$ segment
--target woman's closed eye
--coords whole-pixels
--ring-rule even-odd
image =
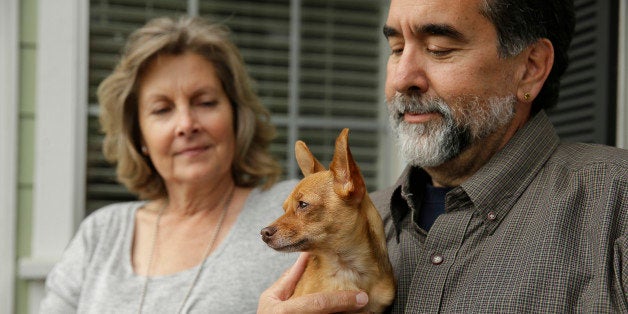
[[[218,101],[217,100],[214,100],[210,101],[204,101],[200,103],[201,106],[206,107],[213,107],[217,105],[218,103]]]
[[[158,115],[162,115],[169,112],[171,109],[171,107],[169,106],[157,106],[151,110],[151,114]]]

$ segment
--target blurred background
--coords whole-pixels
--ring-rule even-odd
[[[327,165],[333,153],[333,142],[343,127],[351,128],[349,140],[353,154],[362,169],[370,191],[391,185],[405,165],[398,157],[389,130],[383,92],[385,65],[389,50],[381,31],[387,12],[388,0],[152,0],[0,0],[0,313],[36,313],[43,293],[43,280],[64,249],[82,219],[92,211],[109,203],[134,199],[115,179],[114,169],[104,159],[100,150],[102,138],[98,121],[99,110],[95,94],[98,85],[114,66],[127,36],[150,19],[158,16],[199,15],[228,25],[233,32],[232,37],[242,53],[262,101],[271,112],[278,134],[271,151],[282,162],[285,178],[298,178],[300,173],[293,157],[293,144],[298,139],[305,141],[320,161]],[[575,0],[577,15],[576,33],[570,52],[571,64],[562,82],[560,104],[549,113],[563,140],[600,143],[626,148],[628,144],[626,78],[628,9],[625,0]]]

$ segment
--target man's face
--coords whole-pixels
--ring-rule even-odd
[[[480,12],[478,0],[392,0],[385,31],[391,50],[387,68],[386,93],[392,128],[397,134],[403,154],[411,164],[424,167],[436,166],[456,157],[463,151],[511,122],[515,114],[516,96],[516,85],[514,80],[515,58],[502,59],[498,56],[496,31],[494,27]]]

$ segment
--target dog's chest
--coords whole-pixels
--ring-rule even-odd
[[[336,269],[330,269],[328,273],[328,280],[336,285],[336,290],[340,290],[353,289],[360,288],[360,283],[361,275],[356,271],[351,269],[343,268]]]
[[[311,292],[322,291],[349,290],[364,290],[369,285],[364,281],[367,280],[365,274],[354,268],[342,267],[339,265],[329,265],[329,264],[322,267],[315,267],[320,265],[308,265],[308,266],[302,279],[305,290],[311,290]]]

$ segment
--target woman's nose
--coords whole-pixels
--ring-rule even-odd
[[[176,134],[180,136],[188,136],[197,132],[198,132],[199,128],[197,118],[193,111],[189,108],[182,108],[177,111],[177,117]]]
[[[425,93],[428,88],[428,80],[425,66],[425,62],[420,55],[420,53],[411,49],[405,49],[400,56],[390,56],[395,59],[390,59],[389,64],[388,75],[387,80],[393,90],[402,94],[415,93]]]

